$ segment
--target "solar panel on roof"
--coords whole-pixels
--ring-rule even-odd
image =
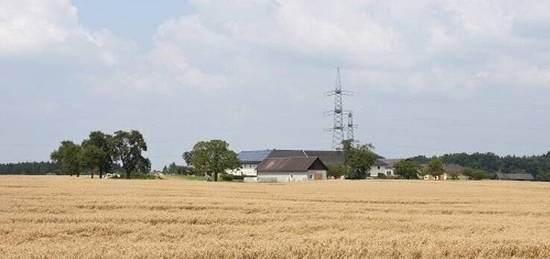
[[[240,161],[249,161],[253,162],[255,161],[260,162],[264,160],[271,152],[271,150],[264,150],[260,151],[243,151],[238,154],[238,157]]]

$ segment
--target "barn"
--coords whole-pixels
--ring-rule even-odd
[[[282,157],[280,158],[267,158],[258,165],[257,170],[257,182],[283,182],[302,181],[327,180],[327,166],[317,157]]]
[[[534,181],[535,179],[532,174],[526,173],[497,173],[495,177],[499,180],[523,181]]]

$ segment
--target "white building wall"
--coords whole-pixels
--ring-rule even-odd
[[[226,173],[231,174],[237,176],[257,176],[257,170],[256,172],[257,164],[242,164],[242,168],[237,169],[233,170],[226,170]]]
[[[309,181],[315,181],[315,173],[321,173],[322,177],[322,181],[327,179],[327,172],[323,170],[311,170],[306,172],[262,172],[258,173],[258,182],[286,182]]]
[[[395,176],[393,168],[389,168],[385,166],[372,166],[369,172],[371,177],[377,177],[379,173],[380,174],[384,174],[387,176]]]
[[[258,173],[258,181],[260,181],[261,183],[262,179],[263,178],[267,178],[263,180],[266,181],[271,181],[267,179],[272,179],[276,182],[281,182],[302,181],[307,181],[308,175],[307,177],[307,172],[262,172]]]

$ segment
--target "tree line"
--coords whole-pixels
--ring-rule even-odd
[[[60,170],[63,174],[80,176],[84,172],[90,173],[92,179],[96,173],[102,178],[107,173],[111,173],[118,167],[122,168],[128,180],[135,173],[149,173],[151,168],[151,163],[149,159],[144,157],[142,153],[147,151],[147,145],[142,134],[136,130],[126,131],[118,130],[113,135],[104,133],[100,131],[94,131],[89,134],[89,137],[78,144],[68,140],[62,141],[59,147],[51,153],[51,159],[59,166]]]
[[[56,174],[61,174],[60,168],[58,164],[54,162],[22,162],[20,163],[14,163],[0,164],[0,175],[35,175]]]
[[[474,154],[460,153],[447,154],[437,157],[445,163],[449,164],[452,163],[465,167],[474,169],[474,171],[467,171],[466,173],[472,173],[479,177],[481,173],[485,173],[489,179],[497,172],[510,173],[529,173],[539,180],[550,180],[550,152],[542,155],[522,156],[514,156],[510,155],[504,156],[500,156],[490,152],[488,153],[472,153]],[[431,159],[424,156],[418,156],[410,159],[419,163],[425,163]]]

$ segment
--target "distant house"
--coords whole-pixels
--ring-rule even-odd
[[[241,163],[241,168],[233,170],[228,170],[227,173],[239,176],[252,177],[257,175],[257,171],[256,169],[259,164],[266,159],[271,158],[287,158],[292,157],[305,158],[318,157],[325,165],[336,164],[343,164],[345,160],[343,151],[305,150],[282,150],[274,149],[272,150],[243,151],[238,154],[238,157]]]
[[[510,173],[497,173],[496,176],[498,180],[503,180],[522,181],[534,181],[535,179],[532,174],[526,173],[516,173],[518,174]]]
[[[267,158],[272,151],[270,150],[260,150],[258,151],[243,151],[238,154],[238,158],[241,164],[241,168],[227,171],[227,173],[233,174],[233,175],[249,177],[251,176],[256,177],[256,169],[259,164]]]
[[[444,181],[448,179],[448,175],[447,173],[443,173],[443,174],[439,176],[435,176],[428,174],[424,175],[423,178],[424,180],[433,181]]]
[[[377,177],[381,174],[385,175],[386,176],[391,177],[395,176],[394,167],[397,163],[403,160],[404,159],[378,159],[375,163],[371,168],[369,172],[370,173],[370,177]]]
[[[452,163],[443,163],[443,168],[445,172],[440,176],[424,175],[422,178],[425,180],[434,180],[438,181],[448,180],[449,178],[449,174],[460,174],[466,170],[468,168]],[[427,164],[424,164],[423,167],[427,167]]]
[[[267,158],[257,166],[257,182],[283,182],[302,181],[327,180],[327,166],[317,157],[283,157],[281,158]]]

